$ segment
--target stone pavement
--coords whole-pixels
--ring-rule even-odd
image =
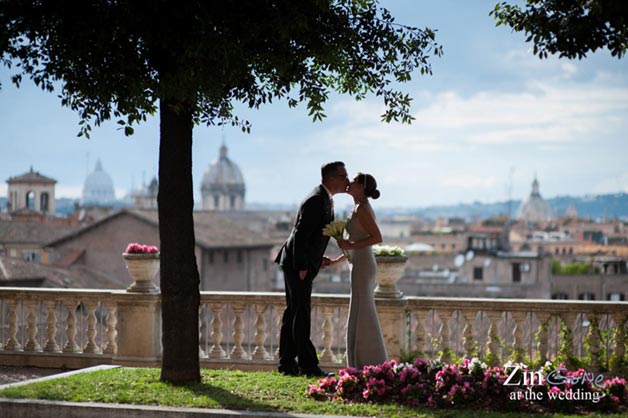
[[[46,376],[62,373],[67,370],[59,369],[40,368],[30,367],[6,366],[0,365],[0,386],[21,381],[30,380]]]

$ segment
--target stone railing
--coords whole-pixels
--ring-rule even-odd
[[[478,356],[498,365],[508,360],[539,361],[561,357],[567,359],[589,358],[589,368],[606,369],[616,361],[626,361],[626,325],[628,318],[628,302],[586,302],[543,300],[515,300],[407,297],[396,299],[376,299],[379,315],[390,358],[398,359],[408,353],[429,357],[442,356],[445,360],[463,356]],[[116,364],[138,366],[159,366],[161,355],[161,315],[159,294],[141,294],[122,291],[25,288],[0,288],[0,365],[79,368],[97,364]],[[279,330],[285,299],[282,293],[201,292],[199,356],[203,367],[233,367],[241,369],[274,369],[277,362]],[[319,352],[322,367],[336,369],[345,366],[345,327],[348,309],[348,295],[313,295],[312,330],[313,341]]]

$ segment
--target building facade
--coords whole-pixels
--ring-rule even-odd
[[[269,291],[273,289],[276,270],[275,264],[270,260],[273,243],[264,236],[244,228],[214,212],[200,211],[194,213],[194,223],[196,242],[196,256],[201,282],[201,290],[240,291]],[[128,243],[133,242],[159,246],[159,227],[157,210],[132,210],[124,209],[71,234],[48,244],[47,248],[54,265],[65,268],[80,268],[90,271],[96,271],[118,284],[118,288],[125,288],[132,282],[121,255]]]

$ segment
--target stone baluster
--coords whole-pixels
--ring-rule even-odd
[[[626,339],[626,324],[628,321],[628,316],[623,313],[614,313],[612,316],[615,323],[616,323],[615,348],[614,353],[618,361],[617,365],[618,364],[622,364],[622,361],[628,361],[628,357],[626,353],[626,347],[625,343]]]
[[[27,316],[27,332],[28,338],[26,343],[24,347],[24,351],[28,351],[35,352],[41,351],[41,347],[39,343],[37,338],[38,334],[37,319],[37,310],[39,306],[39,301],[27,301],[26,304],[28,313]]]
[[[347,330],[348,324],[347,317],[348,319],[349,310],[347,305],[340,307],[339,314],[339,318],[345,319],[341,322],[344,324],[341,328],[342,334],[341,340],[338,345],[339,350],[336,356],[338,362],[346,366],[348,359],[348,350],[346,342]],[[343,341],[345,346],[341,354],[340,350],[340,348]]]
[[[572,312],[562,313],[560,316],[566,327],[566,331],[563,336],[562,345],[558,353],[561,354],[567,358],[573,358],[575,354],[574,352],[573,335],[574,328],[577,314]]]
[[[548,359],[548,331],[549,321],[551,317],[549,313],[545,312],[537,312],[536,315],[540,325],[538,332],[538,342],[539,340],[538,352],[539,358],[542,363],[545,363]]]
[[[421,310],[415,310],[414,313],[416,320],[416,325],[414,330],[415,336],[416,352],[419,357],[423,357],[426,355],[424,350],[426,346],[425,335],[425,311]]]
[[[465,353],[467,357],[474,357],[478,355],[478,348],[475,342],[473,335],[473,326],[476,314],[476,311],[464,310],[462,314],[465,321],[465,326],[463,332],[463,346]]]
[[[76,308],[78,304],[78,300],[66,300],[65,305],[68,311],[68,315],[66,321],[66,331],[67,341],[62,351],[68,353],[77,353],[81,352],[81,348],[76,342]]]
[[[331,348],[333,341],[333,334],[334,330],[332,317],[333,313],[332,308],[325,305],[322,309],[324,319],[323,326],[323,338],[322,338],[324,347],[321,355],[320,360],[326,362],[335,362],[336,360]]]
[[[222,311],[223,305],[219,303],[214,303],[210,305],[213,314],[212,319],[212,331],[211,335],[213,344],[210,350],[209,357],[213,359],[222,359],[227,358],[227,354],[222,347],[223,332],[222,331],[223,324],[221,318]]]
[[[499,330],[498,328],[502,313],[497,311],[488,311],[487,314],[489,320],[488,341],[487,339],[488,347],[488,355],[489,361],[491,365],[498,365],[501,360],[499,350],[500,343]]]
[[[269,355],[264,345],[266,338],[266,325],[264,315],[266,311],[266,306],[264,305],[257,304],[253,306],[257,316],[256,323],[256,332],[255,336],[256,346],[254,350],[252,355],[252,359],[261,360],[266,360],[269,356]]]
[[[601,365],[600,362],[600,353],[601,349],[600,344],[600,339],[599,320],[597,314],[593,313],[587,314],[587,319],[589,322],[589,331],[587,336],[588,346],[589,346],[588,351],[591,361],[590,365],[593,370],[599,370]]]
[[[450,346],[450,320],[452,315],[452,311],[447,309],[443,309],[438,311],[442,324],[440,329],[441,341],[442,361],[445,362],[450,362],[452,358],[452,354]]]
[[[242,342],[244,337],[243,330],[243,325],[242,316],[245,310],[245,306],[240,303],[235,303],[231,306],[235,314],[233,335],[234,341],[234,346],[230,354],[232,359],[239,359],[246,360],[248,357],[246,352],[242,346]]]
[[[8,339],[4,349],[6,351],[22,351],[22,347],[20,343],[17,338],[18,327],[18,323],[17,308],[18,304],[17,300],[12,299],[8,299],[6,303],[8,307]]]
[[[201,305],[198,313],[199,321],[198,319],[199,329],[199,357],[202,358],[206,358],[208,357],[206,353],[203,348],[204,344],[203,339],[202,328],[203,330],[203,314],[202,303]]]
[[[47,320],[46,318],[47,326],[46,330],[47,338],[47,342],[44,348],[44,351],[49,352],[60,352],[61,350],[59,346],[56,341],[57,327],[57,318],[56,314],[57,300],[47,300],[45,303],[47,310]]]
[[[101,354],[101,349],[96,341],[97,331],[97,319],[95,313],[98,308],[99,304],[98,300],[88,300],[84,302],[88,313],[87,318],[87,328],[86,332],[87,338],[87,342],[83,350],[84,353]]]
[[[106,327],[107,342],[103,353],[108,354],[116,354],[117,350],[117,345],[116,341],[117,331],[116,327],[117,323],[117,307],[114,301],[110,301],[105,302],[105,306],[108,311],[107,320],[106,319],[107,329]]]
[[[277,348],[275,351],[274,355],[274,359],[275,361],[279,361],[280,351],[281,331],[283,320],[283,314],[285,307],[286,306],[281,305],[276,309],[277,313],[276,331],[277,341]]]
[[[526,351],[524,341],[524,324],[527,314],[526,312],[516,311],[512,313],[514,323],[514,328],[513,332],[514,336],[514,360],[517,362],[523,362],[525,358]]]

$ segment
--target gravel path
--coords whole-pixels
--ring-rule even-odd
[[[59,369],[41,368],[25,367],[3,366],[0,365],[0,385],[18,382],[65,372],[68,370]]]

